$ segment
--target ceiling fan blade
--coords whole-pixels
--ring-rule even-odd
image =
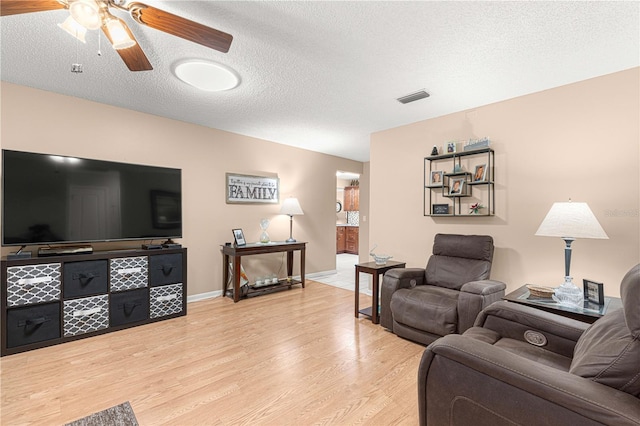
[[[0,0],[0,16],[4,16],[52,10],[62,9],[66,8],[66,5],[56,0]]]
[[[203,25],[147,5],[140,3],[132,3],[128,7],[132,17],[138,22],[147,26],[225,53],[229,50],[233,37],[229,34]]]
[[[122,24],[131,39],[137,42],[135,45],[131,47],[123,49],[117,49],[116,51],[120,56],[130,71],[145,71],[152,70],[153,68],[147,57],[127,25],[119,18],[111,18],[114,19],[118,19]],[[104,34],[109,40],[111,44],[114,44],[110,34],[105,25],[103,25],[102,28]]]

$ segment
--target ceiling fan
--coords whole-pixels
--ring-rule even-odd
[[[101,28],[128,68],[132,71],[144,71],[154,69],[142,49],[137,42],[133,34],[124,21],[110,13],[110,7],[128,12],[136,22],[173,35],[225,53],[229,50],[233,37],[229,34],[203,25],[145,4],[136,2],[125,4],[125,0],[0,0],[0,16],[4,16],[61,9],[69,9],[70,15],[60,27],[64,29],[82,41],[87,29],[96,29]]]

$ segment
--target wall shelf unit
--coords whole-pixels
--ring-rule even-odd
[[[439,217],[483,217],[495,215],[495,193],[494,170],[495,157],[494,150],[489,147],[475,150],[424,157],[424,197],[423,210],[424,216]],[[484,207],[474,214],[471,206],[478,203]]]

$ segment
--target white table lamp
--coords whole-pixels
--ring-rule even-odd
[[[562,304],[573,306],[582,306],[584,300],[583,291],[574,285],[570,276],[571,244],[576,238],[607,239],[609,238],[586,203],[570,202],[558,202],[554,203],[536,232],[535,236],[561,237],[565,242],[565,282],[556,289],[553,299]]]
[[[292,237],[293,215],[305,215],[297,199],[298,198],[291,197],[284,200],[281,207],[280,214],[288,215],[290,218],[290,237],[285,241],[290,243],[297,241]]]

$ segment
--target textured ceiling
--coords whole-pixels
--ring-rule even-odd
[[[232,34],[235,38],[228,53],[224,54],[135,23],[126,13],[111,10],[129,25],[154,67],[153,71],[131,73],[102,35],[100,57],[98,53],[98,31],[89,31],[86,46],[56,27],[69,15],[65,10],[1,17],[1,80],[251,136],[360,161],[368,161],[370,133],[579,81],[640,65],[640,2],[441,2],[357,1],[353,2],[215,1],[149,1],[145,3]],[[176,63],[191,57],[215,61],[236,69],[242,80],[236,89],[216,93],[202,92],[179,81],[171,72]],[[394,99],[425,88],[432,96],[404,106]],[[69,71],[73,62],[83,63],[84,73],[75,75]]]

